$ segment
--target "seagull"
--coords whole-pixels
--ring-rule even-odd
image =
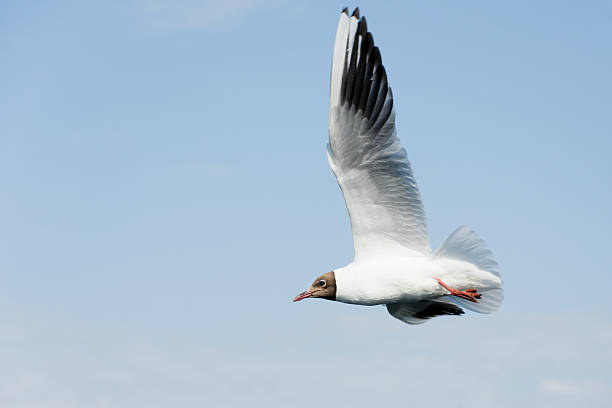
[[[350,218],[354,248],[354,259],[350,264],[319,276],[308,289],[295,297],[294,302],[309,298],[319,298],[359,305],[384,305],[392,316],[408,324],[421,324],[436,316],[463,314],[465,309],[481,313],[491,313],[499,308],[503,300],[502,281],[498,264],[484,242],[475,232],[464,226],[457,228],[435,252],[431,249],[423,203],[407,155],[396,134],[393,97],[379,49],[374,45],[372,34],[368,31],[365,17],[360,17],[358,7],[350,16],[346,7],[341,13],[335,40],[331,73],[330,94],[328,161],[343,194]]]

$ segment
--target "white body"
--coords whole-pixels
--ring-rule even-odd
[[[354,262],[344,267],[335,270],[337,289],[336,300],[346,303],[370,305],[420,301],[426,299],[434,299],[448,294],[447,290],[442,287],[434,278],[439,278],[450,286],[462,290],[473,288],[481,292],[501,287],[502,282],[501,278],[487,271],[483,271],[471,263],[447,258],[437,258],[430,256],[396,256],[388,258],[370,258]]]

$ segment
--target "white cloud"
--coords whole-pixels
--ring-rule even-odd
[[[581,383],[560,380],[558,379],[546,379],[541,382],[540,387],[541,391],[545,393],[563,397],[587,397],[598,396],[606,393],[606,387],[604,384],[591,382]]]

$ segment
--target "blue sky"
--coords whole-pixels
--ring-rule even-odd
[[[351,306],[322,301],[291,302],[315,277],[352,260],[352,244],[346,208],[325,157],[331,49],[339,11],[350,4],[334,1],[307,2],[236,0],[222,2],[158,0],[93,3],[4,1],[0,5],[0,260],[0,406],[12,407],[313,406],[413,404],[472,406],[604,407],[612,397],[612,321],[609,301],[612,201],[612,79],[612,6],[607,2],[437,2],[360,2],[360,7],[381,50],[396,101],[398,133],[408,152],[424,201],[434,248],[461,223],[469,226],[485,239],[501,265],[507,301],[497,314],[435,319],[415,328],[391,318],[384,308]]]

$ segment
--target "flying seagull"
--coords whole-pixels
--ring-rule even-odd
[[[341,13],[335,40],[331,73],[330,96],[328,160],[344,196],[351,222],[355,256],[350,264],[322,275],[305,291],[296,296],[294,301],[310,298],[321,298],[359,305],[385,305],[392,316],[409,324],[420,324],[435,316],[464,314],[463,308],[482,313],[490,313],[499,308],[503,300],[502,281],[498,265],[483,241],[472,231],[464,226],[457,228],[435,253],[431,249],[423,204],[406,152],[396,135],[393,98],[379,50],[367,28],[365,17],[360,18],[357,8],[350,17],[346,8]]]

